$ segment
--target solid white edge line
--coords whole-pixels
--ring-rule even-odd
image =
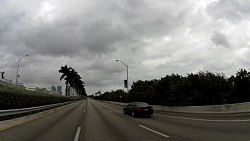
[[[157,134],[166,138],[169,138],[170,136],[164,134],[151,129],[142,125],[139,125],[140,127],[152,132]]]
[[[78,127],[74,140],[74,141],[78,141],[79,139],[81,128],[82,127]]]
[[[216,120],[202,119],[189,118],[181,117],[172,116],[159,114],[153,114],[156,115],[163,116],[173,118],[182,119],[189,120],[200,121],[215,122],[249,122],[250,120],[250,119],[242,120]]]

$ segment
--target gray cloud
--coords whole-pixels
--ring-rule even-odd
[[[211,37],[211,41],[217,46],[221,45],[222,46],[228,48],[231,46],[230,43],[227,38],[226,35],[223,34],[217,31],[215,31]]]
[[[207,9],[208,13],[210,14],[217,19],[225,19],[233,23],[238,23],[242,21],[243,20],[249,20],[250,18],[250,4],[248,1],[236,0],[219,0],[210,4]]]
[[[129,65],[129,81],[131,86],[133,81],[148,79],[159,78],[172,73],[179,73],[184,75],[191,72],[198,72],[199,70],[220,71],[224,71],[230,75],[236,72],[239,67],[247,67],[249,57],[248,53],[250,35],[247,29],[250,29],[249,20],[249,3],[240,1],[220,1],[216,2],[203,0],[199,1],[194,0],[190,1],[154,0],[150,1],[142,0],[135,0],[82,1],[78,0],[72,1],[64,0],[46,1],[35,1],[29,0],[21,1],[9,0],[0,2],[0,71],[6,71],[6,76],[8,79],[15,80],[16,70],[18,59],[27,54],[31,55],[22,61],[20,67],[20,80],[29,85],[33,85],[50,88],[51,85],[64,85],[64,82],[59,80],[60,75],[58,71],[60,67],[66,64],[74,68],[83,78],[86,84],[86,89],[90,94],[95,92],[101,88],[104,91],[114,89],[123,88],[123,80],[126,79],[126,68],[120,63],[114,60],[119,59]]]

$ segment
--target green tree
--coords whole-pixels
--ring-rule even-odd
[[[248,72],[248,71],[244,69],[240,69],[236,74],[236,77],[231,77],[231,81],[232,80],[234,85],[233,94],[232,94],[234,98],[235,101],[233,102],[239,102],[250,101],[250,72]]]
[[[64,94],[68,96],[69,88],[69,86],[70,82],[71,84],[72,78],[70,74],[70,67],[69,69],[67,65],[64,66],[63,65],[59,71],[59,73],[62,73],[62,76],[60,78],[60,82],[64,77],[66,88],[66,94]]]
[[[70,88],[74,89],[79,96],[85,96],[87,95],[84,87],[84,83],[81,79],[81,78],[77,72],[71,67],[67,67],[67,65],[64,66],[63,65],[59,71],[59,73],[62,73],[62,75],[60,79],[61,81],[64,78],[66,86],[66,95],[70,95],[68,94],[70,89]]]
[[[240,69],[236,74],[236,76],[232,76],[228,79],[223,73],[201,72],[188,74],[184,77],[180,75],[176,74],[168,75],[158,80],[155,79],[151,80],[139,80],[133,83],[125,101],[131,102],[132,101],[144,101],[150,104],[163,105],[173,106],[200,105],[210,105],[231,103],[242,102],[250,101],[250,73],[244,69]],[[119,95],[117,91],[113,91],[109,92],[106,92],[99,97],[106,100],[119,101]]]

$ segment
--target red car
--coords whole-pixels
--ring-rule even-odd
[[[133,116],[134,117],[138,116],[142,116],[151,117],[151,116],[153,113],[153,107],[148,105],[147,103],[143,102],[133,102],[129,103],[126,107],[123,108],[123,113],[125,114],[129,114]]]

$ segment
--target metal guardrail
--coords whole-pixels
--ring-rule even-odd
[[[43,110],[56,107],[68,104],[73,102],[75,101],[68,101],[70,102],[66,102],[54,104],[47,105],[35,107],[26,108],[18,109],[1,110],[0,111],[0,117],[3,116],[13,115],[25,113],[36,111]]]
[[[168,106],[154,105],[150,105],[152,106],[154,110],[168,112],[188,113],[205,114],[237,114],[246,113],[250,113],[250,102],[244,102],[242,103],[229,104],[219,105],[214,105],[196,106]],[[121,106],[124,106],[128,104],[129,103],[125,103],[110,101],[102,101],[104,102]]]

